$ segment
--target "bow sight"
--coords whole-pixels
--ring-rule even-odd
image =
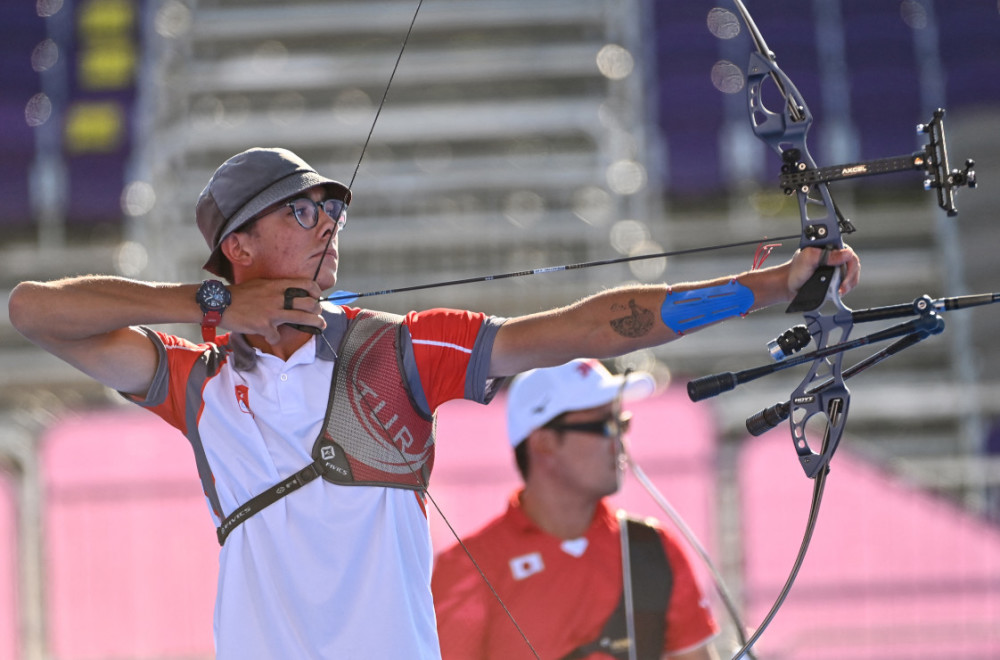
[[[963,170],[950,169],[943,120],[946,110],[938,108],[929,123],[917,125],[917,134],[928,134],[928,141],[922,150],[909,155],[890,157],[861,162],[817,168],[811,167],[804,161],[800,150],[794,148],[783,150],[780,184],[785,194],[790,195],[797,191],[808,193],[814,184],[911,170],[921,170],[925,171],[924,190],[936,189],[938,198],[938,205],[950,216],[957,215],[954,198],[956,189],[965,186],[975,188],[977,183],[973,159],[967,159]]]

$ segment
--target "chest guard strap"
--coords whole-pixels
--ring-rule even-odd
[[[673,574],[659,535],[655,529],[641,521],[626,518],[622,523],[627,525],[631,586],[633,603],[636,656],[639,660],[660,660],[666,628],[666,614],[673,588]],[[560,660],[578,660],[596,652],[602,652],[620,660],[628,660],[630,644],[626,616],[624,591],[617,606],[594,641],[580,646],[564,656]]]

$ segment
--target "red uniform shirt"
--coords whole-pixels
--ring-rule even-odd
[[[541,658],[554,660],[596,639],[621,598],[623,588],[619,520],[602,500],[586,535],[566,542],[539,529],[521,510],[518,493],[511,497],[508,511],[463,541]],[[510,660],[535,657],[460,546],[456,545],[437,557],[432,583],[443,660]],[[676,537],[657,526],[675,580],[667,613],[663,653],[684,651],[707,643],[719,630]],[[594,653],[587,658],[607,658],[603,653]]]

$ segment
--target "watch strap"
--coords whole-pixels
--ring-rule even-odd
[[[216,327],[220,324],[222,316],[222,312],[218,311],[204,311],[201,327],[202,333],[202,337],[205,342],[214,342],[216,338]]]

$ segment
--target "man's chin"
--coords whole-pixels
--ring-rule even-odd
[[[619,492],[621,488],[622,482],[622,478],[618,477],[613,484],[608,484],[604,490],[603,497],[611,496]]]
[[[337,275],[335,271],[334,273],[321,273],[317,279],[317,283],[324,292],[326,292],[334,288],[337,282]]]

